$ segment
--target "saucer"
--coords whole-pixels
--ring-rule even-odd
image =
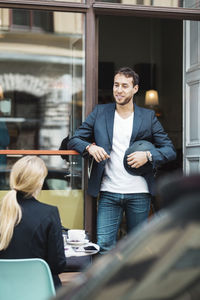
[[[71,240],[67,239],[67,243],[71,245],[82,245],[88,243],[89,241],[90,240],[86,239],[82,241]]]

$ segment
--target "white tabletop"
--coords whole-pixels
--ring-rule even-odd
[[[91,242],[88,242],[84,244],[80,245],[72,245],[65,242],[64,246],[65,250],[65,256],[68,257],[75,256],[79,257],[80,256],[84,256],[93,255],[98,253],[100,249],[99,245],[95,244]],[[96,250],[91,250],[93,251],[88,252],[83,248],[88,246],[92,246],[96,248]]]

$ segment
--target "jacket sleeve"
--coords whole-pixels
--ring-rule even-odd
[[[85,150],[86,147],[91,143],[95,141],[94,134],[94,128],[95,120],[97,115],[98,109],[98,104],[94,109],[88,116],[84,122],[82,124],[75,132],[74,136],[69,140],[67,147],[70,150],[75,150],[81,154],[83,156],[87,155],[87,153]]]
[[[155,115],[155,112],[152,112],[152,128],[153,144],[154,144],[156,148],[152,150],[151,151],[152,156],[153,160],[153,165],[154,169],[155,167],[163,164],[176,159],[176,152],[174,147],[172,143],[167,134],[164,130],[162,126]]]
[[[49,222],[48,230],[47,251],[47,261],[53,274],[58,274],[64,271],[66,267],[66,258],[64,252],[64,247],[62,233],[62,228],[58,210],[57,207],[53,207],[52,210]]]

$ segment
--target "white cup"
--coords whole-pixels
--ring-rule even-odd
[[[68,230],[68,239],[71,241],[80,241],[80,242],[84,241],[86,236],[85,231],[86,230],[72,229],[70,230]]]

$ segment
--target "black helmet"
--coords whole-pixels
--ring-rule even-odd
[[[152,164],[149,161],[145,164],[142,166],[138,168],[132,168],[127,162],[127,155],[137,151],[150,151],[156,147],[152,144],[152,143],[145,140],[138,140],[140,141],[135,141],[126,151],[124,156],[124,160],[123,160],[126,171],[132,175],[142,176],[148,173],[152,172],[153,166],[152,168]]]

